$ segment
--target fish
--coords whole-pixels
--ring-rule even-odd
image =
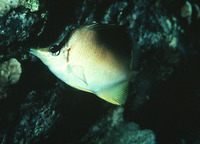
[[[67,39],[65,38],[59,43],[61,43],[59,52],[56,55],[50,51],[51,46],[44,48],[31,48],[29,52],[37,57],[49,68],[51,72],[68,85],[79,90],[80,90],[94,94],[102,99],[115,105],[124,105],[126,101],[128,96],[129,86],[130,81],[135,73],[132,69],[133,59],[133,51],[131,39],[127,31],[126,31],[120,26],[113,24],[87,24],[74,29],[68,37]],[[56,45],[55,47],[60,47]]]

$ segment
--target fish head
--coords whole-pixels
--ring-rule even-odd
[[[67,65],[66,57],[64,52],[53,53],[48,49],[50,48],[40,48],[38,49],[30,49],[30,53],[34,55],[40,59],[49,69],[54,71],[56,70],[60,70]]]

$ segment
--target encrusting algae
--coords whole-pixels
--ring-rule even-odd
[[[43,63],[47,65],[50,70],[59,78],[67,84],[77,89],[92,93],[105,100],[113,104],[119,105],[123,105],[126,101],[128,95],[128,91],[129,81],[134,74],[132,70],[132,63],[133,59],[132,50],[132,44],[130,40],[130,36],[119,26],[113,25],[103,25],[94,24],[90,25],[86,25],[78,28],[74,30],[68,40],[64,39],[57,47],[61,47],[60,53],[57,55],[51,53],[50,48],[31,49],[30,53],[31,53],[40,58]]]

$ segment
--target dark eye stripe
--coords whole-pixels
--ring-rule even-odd
[[[60,54],[60,49],[61,51],[62,47],[64,47],[66,43],[69,39],[71,35],[71,34],[73,31],[74,30],[70,29],[67,31],[63,32],[63,35],[61,35],[62,39],[61,37],[61,41],[58,42],[60,43],[52,45],[49,49],[49,52],[53,53],[51,54],[56,56]]]

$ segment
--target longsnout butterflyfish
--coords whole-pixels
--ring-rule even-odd
[[[119,105],[123,105],[126,101],[128,94],[128,90],[129,82],[134,73],[132,70],[133,57],[132,46],[131,40],[129,34],[123,29],[119,26],[115,25],[110,25],[92,24],[83,26],[82,26],[73,30],[68,39],[62,46],[58,55],[53,55],[49,47],[47,48],[31,49],[30,52],[31,53],[39,58],[56,76],[67,84],[77,89],[92,93],[105,100],[113,104]]]

